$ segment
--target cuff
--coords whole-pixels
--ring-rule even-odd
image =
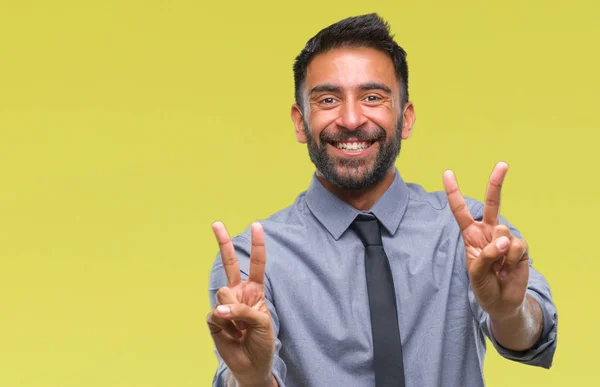
[[[485,317],[485,326],[487,330],[487,335],[492,344],[501,356],[511,360],[530,365],[542,367],[548,369],[551,367],[556,348],[557,338],[557,314],[554,305],[548,300],[532,289],[528,289],[527,294],[536,300],[540,306],[543,316],[543,324],[541,337],[530,349],[523,351],[516,351],[508,349],[500,345],[495,339],[492,333],[491,324],[491,320],[487,314]]]

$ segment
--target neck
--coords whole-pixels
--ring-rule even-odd
[[[368,211],[385,192],[393,182],[395,175],[395,169],[393,165],[383,178],[373,185],[359,190],[348,190],[337,187],[317,172],[317,177],[326,189],[348,204],[361,211]]]

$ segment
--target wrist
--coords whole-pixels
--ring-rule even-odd
[[[526,295],[520,305],[513,309],[506,309],[499,312],[489,313],[490,320],[494,323],[504,323],[508,322],[522,319],[525,315],[527,310],[527,304],[528,300]]]
[[[269,373],[266,377],[257,377],[253,375],[252,377],[240,376],[230,374],[230,377],[235,380],[235,383],[231,383],[236,387],[278,387],[278,384],[273,374]]]
[[[507,349],[518,351],[524,351],[529,349],[541,338],[543,323],[543,317],[541,309],[539,305],[535,299],[527,296],[522,305],[516,312],[493,318],[490,315],[491,321],[491,332],[498,344]]]

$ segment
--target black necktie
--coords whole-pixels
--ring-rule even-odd
[[[376,387],[405,387],[404,376],[402,350],[396,305],[395,293],[392,275],[388,259],[383,248],[379,222],[375,217],[361,214],[354,221],[351,227],[357,234],[365,246],[365,264],[368,294],[369,301],[374,352],[374,366]]]

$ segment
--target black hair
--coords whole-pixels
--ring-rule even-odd
[[[408,68],[406,58],[406,52],[394,40],[394,35],[391,35],[388,23],[375,13],[346,18],[321,30],[307,42],[304,48],[296,58],[293,66],[295,87],[295,95],[296,103],[303,109],[302,93],[308,65],[315,56],[336,48],[347,47],[366,47],[376,49],[388,54],[394,65],[396,75],[400,84],[400,97],[401,105],[408,101]]]

